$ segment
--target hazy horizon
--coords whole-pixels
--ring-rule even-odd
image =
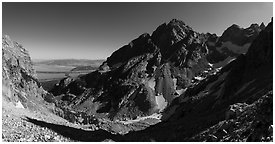
[[[273,15],[273,2],[242,3],[238,2],[232,3],[200,2],[192,3],[190,2],[170,3],[114,3],[31,3],[2,2],[2,35],[7,34],[14,40],[22,44],[29,52],[33,59],[99,59],[105,59],[111,55],[114,51],[127,44],[132,40],[136,38],[143,33],[147,33],[151,34],[158,26],[175,18],[183,21],[197,32],[204,33],[209,32],[221,35],[224,30],[233,24],[236,24],[244,28],[248,27],[253,23],[260,24],[262,21],[266,25],[270,22]]]
[[[94,61],[101,60],[106,60],[106,58],[104,59],[95,59],[81,58],[31,58],[33,62],[34,61],[40,61],[55,60],[96,60]]]

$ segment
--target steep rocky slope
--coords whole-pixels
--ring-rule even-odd
[[[48,93],[44,91],[37,79],[30,57],[27,51],[18,43],[11,40],[8,36],[4,36],[2,40],[2,96],[3,94],[2,100],[5,101],[10,102],[17,106],[17,107],[31,109],[35,110],[38,107],[45,104],[43,97],[45,97]]]
[[[273,20],[268,25],[251,44],[246,55],[241,55],[235,60],[221,69],[220,71],[213,75],[211,75],[199,83],[194,85],[187,89],[186,93],[177,98],[169,108],[172,113],[163,119],[163,122],[157,124],[141,132],[128,133],[125,139],[135,141],[148,141],[152,140],[157,141],[273,141],[272,133],[273,115],[273,94],[272,90],[273,82],[273,25]],[[134,138],[139,136],[139,140]]]
[[[258,99],[258,100],[251,104],[241,103],[237,103],[230,106],[227,112],[226,119],[214,125],[202,132],[190,138],[188,141],[211,141],[234,142],[238,141],[245,142],[253,142],[258,141],[269,142],[273,141],[273,124],[272,126],[273,120],[273,93],[269,92]]]
[[[53,123],[57,123],[67,125],[67,121],[51,112],[55,109],[54,104],[49,103],[44,100],[51,100],[49,96],[52,96],[42,88],[40,84],[37,80],[36,76],[31,59],[27,51],[23,46],[16,42],[10,39],[9,36],[4,36],[2,40],[2,108],[2,140],[6,142],[10,142],[43,141],[73,141],[68,138],[66,138],[51,130],[50,129],[35,125],[27,121],[26,118],[38,119],[49,122]]]

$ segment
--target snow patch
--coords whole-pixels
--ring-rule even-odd
[[[24,107],[20,101],[17,102],[15,107],[18,108],[23,108],[24,110]]]
[[[129,124],[141,121],[142,120],[144,120],[150,118],[156,119],[160,120],[162,116],[160,113],[155,113],[149,116],[141,117],[136,117],[138,118],[133,120],[119,121],[120,122],[124,124]]]
[[[213,67],[213,64],[209,63],[207,64],[211,67]]]
[[[155,78],[151,78],[148,82],[148,86],[153,90],[155,91],[155,84],[156,86]]]
[[[182,95],[187,89],[186,87],[185,89],[180,89],[175,91],[180,95]]]
[[[161,111],[165,109],[168,104],[168,103],[163,96],[164,95],[158,95],[160,96],[155,96],[156,103],[158,107],[159,110]]]
[[[200,81],[204,79],[203,77],[197,76],[195,77],[193,78]]]

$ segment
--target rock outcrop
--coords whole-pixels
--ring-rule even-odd
[[[234,116],[227,119],[216,124],[212,126],[206,130],[194,136],[187,141],[199,141],[232,142],[273,142],[273,129],[272,125],[273,121],[272,115],[273,117],[273,93],[269,92],[261,97],[256,101],[252,104],[248,105],[244,103],[238,103],[238,105],[234,104],[231,108],[234,107],[234,113],[231,112]]]
[[[48,94],[41,86],[36,77],[36,74],[32,64],[31,59],[27,51],[23,46],[16,42],[12,40],[7,35],[2,38],[2,100],[9,103],[9,102],[13,103],[16,107],[20,108],[24,108],[32,110],[36,110],[46,103],[43,98],[48,96]]]

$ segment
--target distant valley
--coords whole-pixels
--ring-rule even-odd
[[[77,59],[58,59],[48,60],[42,59],[44,60],[37,59],[32,60],[34,64],[34,68],[36,71],[38,79],[41,83],[43,87],[47,90],[51,89],[53,85],[60,81],[59,80],[68,76],[75,77],[82,74],[86,74],[95,70],[105,61],[103,60],[97,60]]]

